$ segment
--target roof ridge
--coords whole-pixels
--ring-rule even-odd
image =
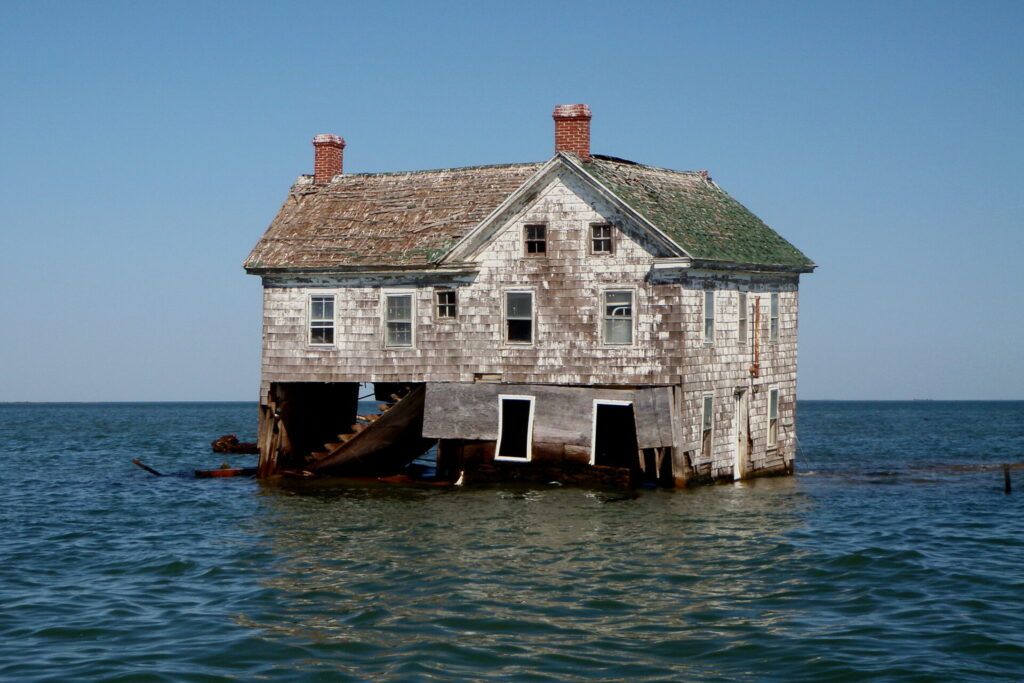
[[[602,161],[615,164],[649,170],[661,171],[683,175],[690,175],[707,177],[708,171],[703,169],[697,170],[681,170],[655,166],[613,156],[594,154],[589,161]],[[587,161],[582,162],[587,164]]]
[[[538,162],[533,161],[529,162],[516,162],[500,164],[490,164],[439,168],[396,171],[389,171],[358,173],[344,173],[339,178],[393,176],[437,173],[457,171],[467,171],[532,166],[538,166],[543,165],[544,161]],[[309,177],[313,177],[313,174],[302,174],[302,178]],[[333,178],[331,182],[335,182]]]

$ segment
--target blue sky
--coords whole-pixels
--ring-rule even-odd
[[[715,180],[818,262],[819,270],[801,282],[800,398],[1024,398],[1024,287],[1019,265],[1024,247],[1024,2],[695,3],[590,3],[572,3],[4,3],[0,18],[0,400],[255,400],[258,388],[261,292],[258,278],[243,274],[241,263],[280,205],[295,176],[312,170],[311,136],[330,131],[347,137],[346,171],[397,170],[546,159],[552,152],[551,108],[557,103],[586,102],[594,109],[593,150],[676,169],[709,169]]]

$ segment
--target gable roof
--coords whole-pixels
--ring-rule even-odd
[[[463,240],[473,239],[485,222],[516,197],[530,196],[528,191],[555,165],[568,167],[629,210],[647,230],[673,242],[680,252],[695,260],[724,265],[752,265],[808,272],[815,264],[701,172],[682,172],[641,165],[620,159],[597,155],[583,162],[573,155],[559,154],[547,162],[470,167],[401,173],[349,174],[334,177],[330,183],[316,186],[309,177],[299,178],[279,212],[244,264],[250,272],[289,270],[310,271],[434,267]]]
[[[812,261],[711,180],[706,172],[685,172],[647,166],[611,157],[596,155],[590,159],[580,162],[583,169],[667,235],[694,259],[732,263],[790,267],[801,269],[814,268]]]
[[[397,173],[351,174],[337,176],[328,184],[314,185],[311,178],[303,177],[292,187],[283,206],[244,264],[246,269],[255,271],[285,269],[312,270],[367,266],[410,267],[429,265],[438,260],[544,164],[525,163]]]

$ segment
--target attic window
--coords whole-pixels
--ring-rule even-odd
[[[314,345],[334,345],[334,309],[335,299],[334,295],[314,295],[310,297],[309,320],[309,344]]]
[[[525,225],[525,253],[529,256],[540,256],[546,254],[546,225],[541,224]]]
[[[454,320],[457,316],[457,298],[455,290],[440,290],[436,292],[436,318],[444,320]]]
[[[608,255],[613,254],[612,227],[610,224],[597,224],[591,226],[591,253],[597,255]]]

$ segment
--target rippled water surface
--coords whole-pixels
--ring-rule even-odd
[[[1024,470],[1015,471],[1017,491],[1004,496],[1001,472],[983,466],[1024,460],[1024,403],[803,403],[799,406],[802,453],[798,476],[685,491],[643,491],[636,495],[553,487],[446,490],[264,486],[254,481],[153,477],[129,464],[134,456],[167,473],[220,464],[208,441],[228,431],[253,439],[256,409],[244,404],[0,405],[5,485],[0,543],[0,680],[506,679],[545,680],[950,680],[1024,679]]]

